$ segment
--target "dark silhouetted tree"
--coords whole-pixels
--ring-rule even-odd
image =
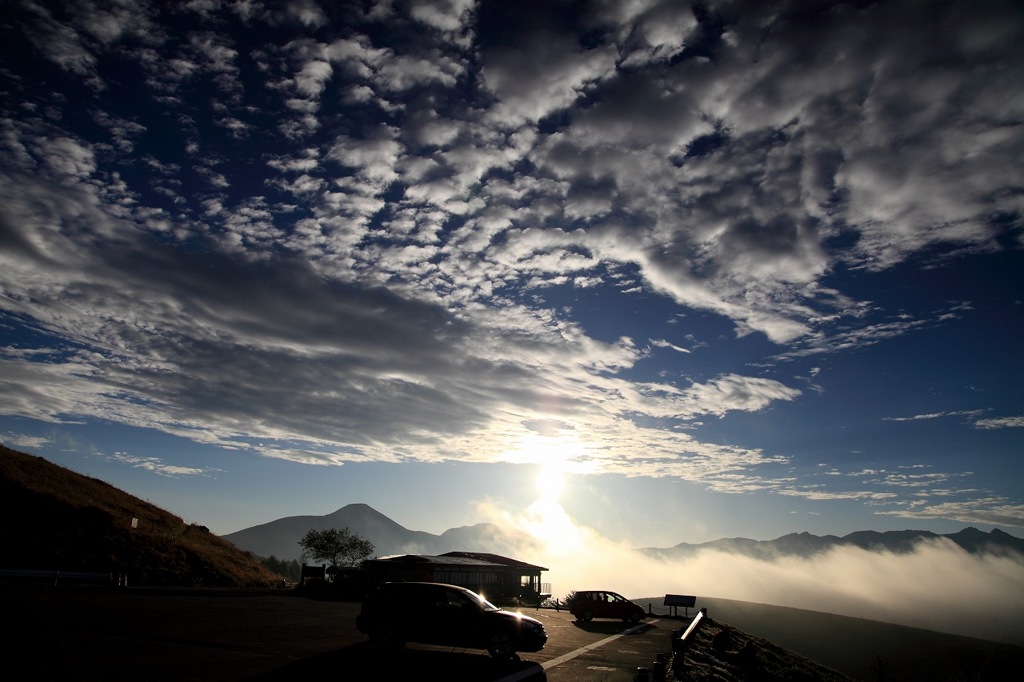
[[[310,529],[298,543],[303,548],[302,555],[303,560],[308,558],[316,562],[328,562],[333,567],[354,566],[370,556],[374,551],[374,545],[369,541],[346,528]]]
[[[301,577],[301,572],[299,562],[293,559],[289,561],[278,559],[275,555],[268,557],[259,559],[264,566],[278,575],[282,576],[293,582],[298,582]]]

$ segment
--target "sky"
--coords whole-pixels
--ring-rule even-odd
[[[487,520],[582,529],[616,546],[657,547],[716,539],[915,528],[945,533],[972,526],[1024,535],[1024,97],[1024,9],[1019,2],[766,2],[374,0],[347,2],[9,0],[0,3],[0,442],[105,481],[222,535],[287,516],[328,514],[349,503],[365,502],[409,529],[434,533]]]

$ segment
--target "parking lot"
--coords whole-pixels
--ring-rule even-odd
[[[543,622],[550,638],[544,651],[523,655],[519,662],[497,662],[482,651],[409,645],[397,653],[374,650],[354,625],[359,604],[306,599],[291,592],[77,588],[55,589],[2,587],[3,610],[14,630],[9,645],[8,665],[32,671],[33,675],[74,680],[278,680],[327,675],[360,680],[440,679],[479,682],[632,680],[638,666],[650,667],[658,654],[668,652],[670,632],[684,624],[677,620],[647,620],[634,627],[611,620],[578,624],[566,611],[528,609],[524,611]]]

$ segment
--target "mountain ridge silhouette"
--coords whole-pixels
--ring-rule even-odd
[[[302,551],[298,542],[310,528],[346,527],[374,543],[377,556],[408,553],[434,555],[450,551],[475,551],[514,555],[515,548],[530,544],[531,538],[487,522],[451,528],[438,535],[405,528],[368,504],[351,503],[323,516],[307,515],[286,517],[221,536],[242,549],[263,557],[273,556],[285,560],[298,559]],[[640,552],[656,558],[667,559],[684,558],[705,550],[716,550],[762,559],[771,559],[783,556],[813,556],[837,547],[852,546],[871,551],[885,551],[902,554],[911,552],[919,542],[930,540],[946,540],[973,554],[988,552],[1014,552],[1024,555],[1024,540],[997,529],[986,533],[972,526],[953,533],[943,534],[920,530],[882,531],[856,531],[841,537],[834,535],[819,536],[806,532],[790,533],[771,540],[756,540],[742,537],[721,539],[695,544],[683,542],[668,548],[639,548]]]

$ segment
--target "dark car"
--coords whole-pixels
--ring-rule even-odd
[[[458,586],[438,583],[395,582],[383,584],[365,599],[356,621],[357,629],[370,636],[371,643],[401,647],[406,641],[454,647],[486,649],[494,658],[514,658],[517,652],[539,651],[546,645],[547,635],[541,622],[528,616],[500,609],[473,591]]]
[[[589,621],[595,618],[610,618],[619,619],[631,623],[635,623],[647,616],[643,608],[617,593],[609,591],[577,591],[574,596],[570,605],[570,613],[582,621]]]

